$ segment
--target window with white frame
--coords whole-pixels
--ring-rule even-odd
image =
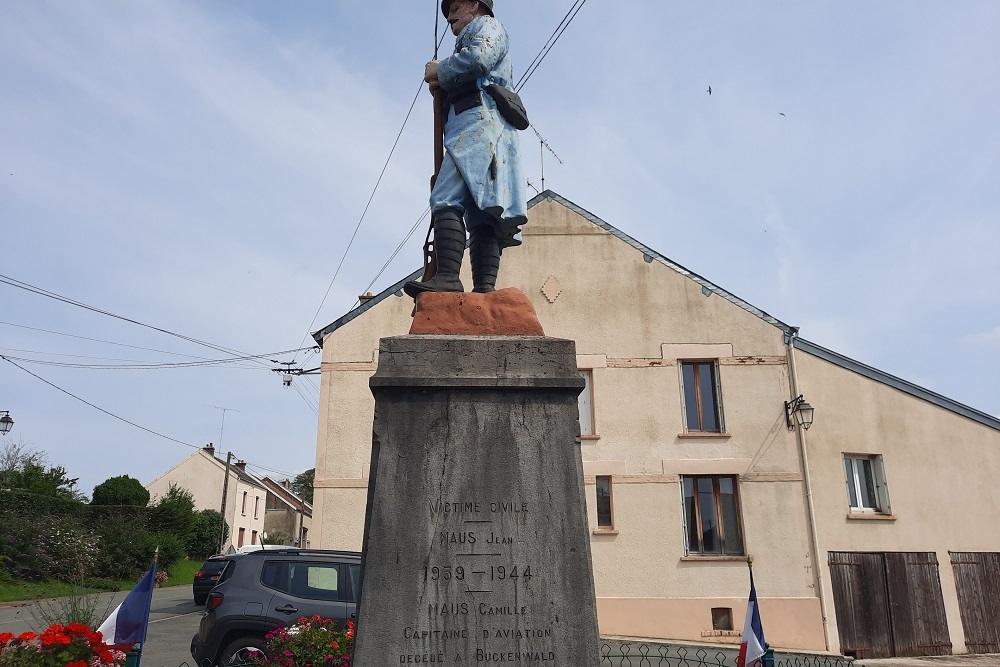
[[[737,476],[702,475],[690,476],[681,476],[681,483],[684,506],[684,517],[687,554],[698,556],[736,556],[745,555],[742,536]]]
[[[578,371],[585,380],[585,386],[579,395],[578,399],[579,409],[579,419],[581,436],[591,436],[595,435],[594,424],[593,399],[593,383],[592,370],[587,369]]]
[[[700,361],[680,361],[685,430],[691,432],[707,432],[724,433],[724,427],[718,367],[718,360],[704,360]]]
[[[890,509],[882,457],[877,455],[844,454],[845,479],[846,483],[850,508],[852,512],[890,514]]]

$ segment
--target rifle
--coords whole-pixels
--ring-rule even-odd
[[[434,173],[429,181],[432,190],[440,171],[444,155],[443,138],[446,97],[444,91],[439,88],[433,95],[434,111]],[[434,226],[434,219],[432,210],[430,223],[423,247],[424,259],[424,271],[420,282],[427,282],[437,274],[437,256],[432,237]]]
[[[447,111],[445,92],[439,87],[433,94],[434,110],[433,114],[434,136],[434,171],[430,181],[430,186],[432,190],[439,175],[444,155],[443,138],[445,115]],[[434,225],[433,211],[431,211],[429,227],[423,248],[424,258],[424,269],[421,282],[430,281],[437,273],[437,255],[432,236]],[[438,60],[440,43],[438,39],[439,19],[435,2],[434,55],[434,60]]]

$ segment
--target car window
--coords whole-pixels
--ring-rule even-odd
[[[226,565],[226,561],[208,561],[203,565],[201,569],[205,574],[212,575],[216,574],[220,572],[224,569]]]
[[[262,570],[261,581],[264,586],[284,592],[289,592],[288,577],[288,563],[280,561],[269,561],[264,563]]]
[[[261,583],[266,587],[286,593],[299,598],[332,601],[350,598],[350,594],[341,590],[341,565],[336,563],[268,561],[263,564],[261,575]],[[350,572],[350,576],[358,580],[361,572]],[[349,583],[345,580],[342,587],[349,587]]]
[[[358,592],[360,588],[361,576],[361,568],[360,564],[351,564],[349,567],[349,573],[351,586],[351,590],[348,601],[356,602],[358,599]]]
[[[335,563],[289,563],[289,593],[297,597],[322,600],[339,600],[339,565]]]

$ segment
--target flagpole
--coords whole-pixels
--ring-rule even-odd
[[[143,636],[143,642],[135,644],[126,656],[126,667],[140,667],[142,652],[145,641],[145,630]],[[159,550],[160,546],[158,544],[154,551],[154,557],[152,566],[153,578],[153,587],[155,590],[155,578],[157,569]],[[151,611],[152,591],[150,591],[149,604],[146,609],[143,627],[148,631],[149,616]]]

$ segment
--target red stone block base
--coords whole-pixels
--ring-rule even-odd
[[[445,292],[427,292],[417,295],[413,320],[409,334],[471,335],[510,335],[543,336],[544,332],[531,302],[523,292],[515,288],[507,288],[484,294],[468,292],[463,293]]]

